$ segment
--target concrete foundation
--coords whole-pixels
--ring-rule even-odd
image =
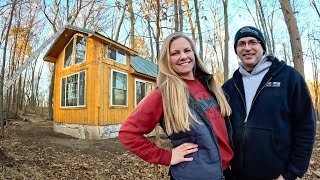
[[[74,137],[81,139],[91,139],[98,140],[103,139],[114,138],[118,137],[118,133],[121,126],[121,124],[112,125],[100,126],[85,125],[75,124],[55,123],[53,123],[53,127],[54,131]],[[154,136],[155,134],[154,130],[151,133],[146,136]]]

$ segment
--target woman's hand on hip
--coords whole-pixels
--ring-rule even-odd
[[[174,165],[182,162],[191,161],[194,159],[191,157],[187,158],[183,156],[185,156],[187,155],[198,151],[198,146],[197,144],[189,143],[184,143],[172,149],[172,155],[170,165]]]

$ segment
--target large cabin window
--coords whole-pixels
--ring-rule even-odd
[[[107,46],[107,58],[111,60],[113,60],[117,62],[122,64],[126,64],[126,55],[125,53],[121,51],[116,49],[116,48],[109,46]]]
[[[64,68],[68,68],[69,67],[80,63],[85,62],[87,38],[82,36],[76,35],[70,41],[65,48],[64,52]]]
[[[111,105],[114,106],[127,106],[127,100],[128,94],[127,90],[128,86],[128,77],[127,73],[119,72],[121,71],[111,70]]]
[[[61,107],[83,107],[85,104],[85,94],[86,72],[82,71],[62,78],[61,83]]]
[[[135,103],[137,106],[139,102],[147,95],[153,90],[154,86],[154,84],[150,82],[145,81],[137,79],[135,81]]]

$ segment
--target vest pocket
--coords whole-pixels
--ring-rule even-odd
[[[196,138],[196,142],[198,145],[198,149],[199,149],[197,153],[198,155],[199,161],[201,161],[205,162],[209,164],[219,161],[220,161],[220,156],[219,156],[217,144],[212,140],[212,138],[211,134],[201,134],[203,135],[198,135]]]

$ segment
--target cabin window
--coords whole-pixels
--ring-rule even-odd
[[[137,106],[139,102],[147,95],[152,91],[154,87],[153,83],[137,79],[135,81],[135,103]]]
[[[86,72],[82,71],[62,78],[61,83],[61,107],[83,107],[85,104],[85,80]]]
[[[128,77],[127,73],[119,72],[121,71],[111,70],[111,105],[114,106],[127,106],[127,97],[128,91],[127,93],[128,81]]]
[[[108,58],[115,61],[120,63],[122,64],[126,64],[126,54],[124,52],[117,50],[117,49],[110,46],[108,46],[107,54],[107,58]]]
[[[82,36],[78,36],[78,35],[73,38],[72,38],[68,44],[65,49],[64,58],[64,68],[65,68],[81,63],[85,61],[86,51],[87,38]]]
[[[86,37],[77,36],[76,42],[75,53],[75,64],[81,63],[81,62],[85,61],[86,45]]]
[[[69,43],[65,49],[65,53],[64,64],[64,68],[71,66],[72,62],[72,58],[73,44],[73,37],[72,39]]]

